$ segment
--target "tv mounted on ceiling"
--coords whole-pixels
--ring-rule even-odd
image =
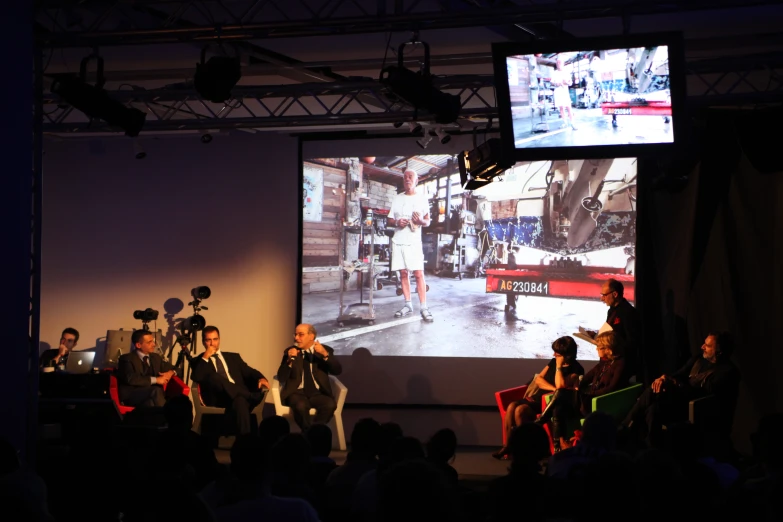
[[[686,116],[683,42],[681,33],[656,33],[641,35],[493,44],[493,59],[504,156],[519,161],[547,159],[629,157],[667,152],[684,139]]]

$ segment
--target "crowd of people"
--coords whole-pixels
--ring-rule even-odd
[[[531,421],[511,430],[508,474],[487,481],[461,480],[454,466],[458,441],[452,429],[441,429],[424,442],[407,435],[401,425],[363,418],[354,425],[345,462],[339,466],[331,456],[332,434],[327,426],[315,423],[303,433],[292,433],[287,419],[275,415],[263,419],[255,432],[237,436],[230,450],[230,465],[219,464],[211,445],[191,429],[192,405],[185,395],[169,399],[164,407],[167,424],[165,431],[135,432],[105,440],[86,439],[72,446],[66,455],[41,454],[38,470],[25,467],[8,441],[0,442],[0,495],[10,520],[159,521],[183,518],[191,522],[272,520],[341,522],[408,521],[606,520],[679,518],[733,516],[759,521],[779,520],[777,502],[783,453],[776,441],[783,424],[783,414],[763,417],[753,438],[753,457],[727,460],[712,443],[713,439],[697,425],[683,423],[670,425],[659,447],[638,446],[624,436],[611,416],[598,411],[587,415],[579,443],[552,455],[548,435],[542,426]]]

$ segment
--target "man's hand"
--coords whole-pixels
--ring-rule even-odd
[[[62,358],[68,355],[69,351],[70,351],[68,347],[62,344],[61,344],[58,349],[58,353],[54,360],[55,360],[55,363],[59,363]]]
[[[327,350],[322,346],[320,342],[316,341],[313,347],[315,352],[325,358],[329,356],[329,354]]]
[[[663,375],[657,379],[654,380],[651,386],[652,389],[654,393],[659,393],[663,390],[664,386],[667,381],[667,379],[666,375]]]
[[[298,355],[299,351],[298,349],[294,348],[290,348],[287,350],[287,354],[289,358],[289,359],[294,358]]]
[[[163,386],[165,386],[169,380],[166,374],[162,374],[156,378],[156,384]]]
[[[205,348],[205,352],[202,358],[206,360],[209,360],[212,356],[216,354],[217,350],[216,348],[210,346]]]
[[[259,380],[258,384],[258,388],[261,389],[265,387],[265,388],[269,389],[270,387],[268,380],[265,378],[263,378]]]
[[[403,228],[406,226],[410,223],[410,219],[406,218],[401,218],[396,220],[396,224],[401,228]]]

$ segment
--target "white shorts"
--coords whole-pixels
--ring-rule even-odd
[[[424,256],[421,242],[410,245],[402,245],[394,244],[392,247],[392,253],[390,271],[396,271],[406,269],[412,271],[424,269]]]

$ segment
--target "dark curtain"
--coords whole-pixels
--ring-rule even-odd
[[[671,165],[662,165],[655,158],[640,162],[639,219],[637,299],[643,320],[644,356],[650,379],[672,370],[692,353],[698,352],[705,337],[712,330],[727,330],[733,333],[736,345],[733,359],[742,373],[741,393],[735,417],[733,438],[737,449],[749,450],[749,434],[754,432],[759,416],[775,411],[783,411],[783,352],[777,331],[781,322],[783,284],[783,169],[776,161],[783,144],[780,140],[781,109],[743,111],[713,109],[699,116],[690,148]],[[678,184],[678,170],[690,169],[687,183]]]

